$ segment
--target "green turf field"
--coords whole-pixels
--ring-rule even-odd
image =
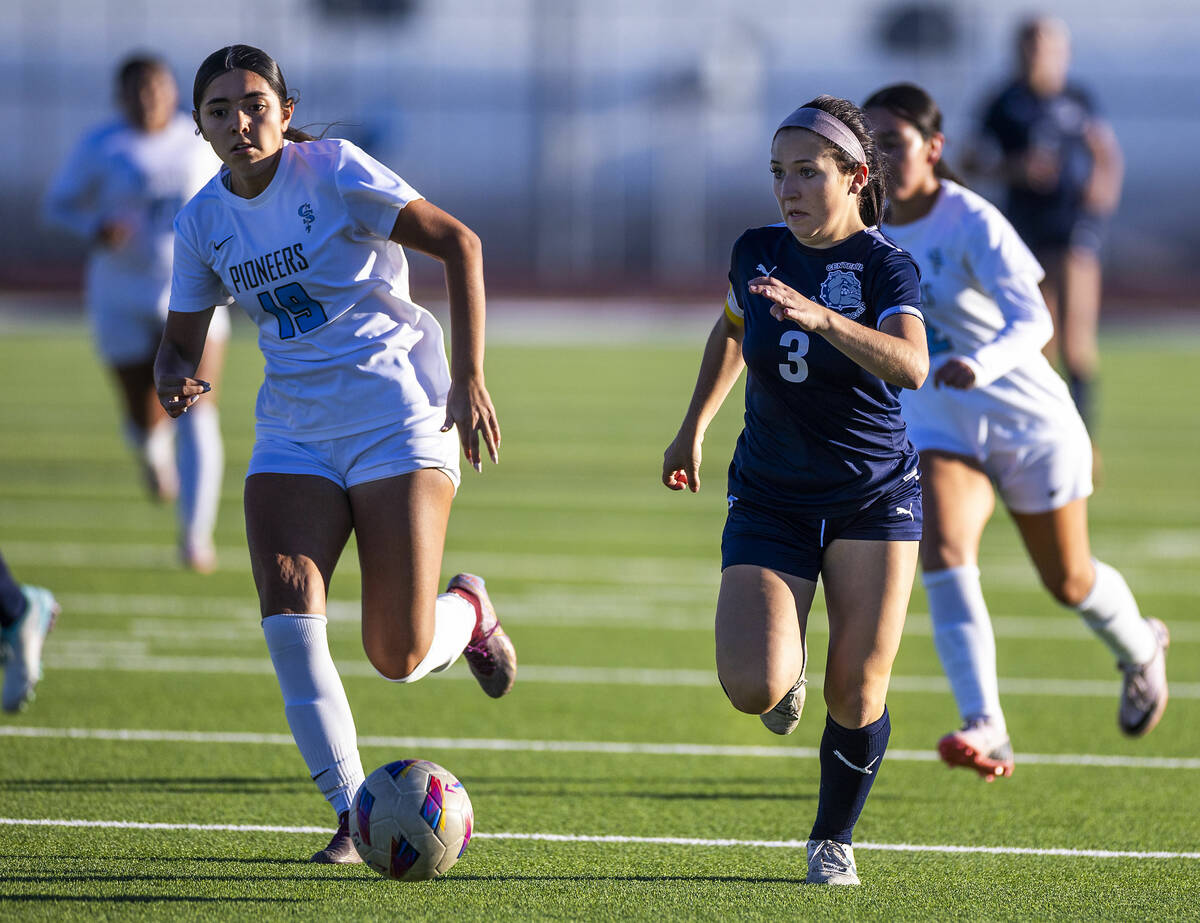
[[[1115,726],[1118,675],[1106,651],[1040,589],[1003,514],[988,528],[981,567],[997,628],[1002,684],[1018,762],[1015,777],[991,784],[933,761],[933,743],[956,724],[917,589],[891,693],[892,745],[856,834],[861,889],[806,888],[802,843],[814,818],[822,712],[816,675],[799,731],[782,740],[728,706],[715,680],[711,633],[726,466],[741,413],[732,399],[709,435],[701,495],[673,495],[659,485],[660,458],[690,396],[706,322],[680,322],[671,345],[589,346],[584,324],[569,347],[492,345],[488,380],[504,426],[503,465],[465,480],[452,520],[444,573],[481,572],[519,649],[523,672],[508,699],[486,700],[462,665],[408,688],[387,684],[371,671],[358,643],[356,555],[348,548],[332,590],[330,637],[356,715],[366,770],[398,757],[432,758],[460,776],[474,800],[478,836],[448,878],[428,884],[391,884],[364,868],[312,867],[304,859],[327,840],[332,818],[291,742],[260,630],[244,545],[239,483],[252,440],[252,405],[262,361],[244,323],[237,329],[222,395],[229,464],[219,530],[221,571],[206,578],[176,566],[171,512],[146,502],[117,430],[113,398],[79,326],[7,329],[0,338],[0,547],[19,579],[52,587],[66,610],[47,645],[47,670],[36,701],[22,716],[0,716],[0,917],[13,920],[163,918],[228,919],[1180,919],[1200,916],[1200,491],[1195,484],[1200,441],[1200,335],[1173,333],[1105,336],[1101,431],[1105,479],[1091,506],[1095,553],[1123,570],[1144,609],[1171,626],[1172,702],[1159,728],[1144,741],[1123,740]],[[810,634],[817,674],[826,633],[819,601]]]

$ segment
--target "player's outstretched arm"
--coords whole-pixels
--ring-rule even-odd
[[[694,493],[700,489],[699,471],[701,460],[701,448],[706,430],[738,378],[744,365],[741,350],[744,328],[723,314],[714,326],[706,343],[696,384],[685,418],[677,435],[664,453],[662,480],[664,485],[673,490],[689,489]]]
[[[169,311],[163,335],[154,363],[155,384],[159,400],[170,417],[180,417],[202,394],[211,390],[210,383],[194,378],[203,352],[213,308],[195,312]]]
[[[457,425],[464,453],[477,472],[481,469],[480,435],[493,462],[497,464],[501,435],[497,415],[484,381],[484,346],[485,300],[483,272],[482,245],[477,235],[454,217],[422,198],[408,203],[399,213],[389,239],[398,244],[415,249],[439,260],[444,265],[451,320],[451,386],[447,401],[447,413],[443,431]]]

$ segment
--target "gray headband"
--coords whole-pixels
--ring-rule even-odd
[[[785,128],[801,128],[809,130],[828,140],[860,163],[866,163],[866,156],[861,143],[853,131],[837,118],[820,109],[808,107],[802,107],[795,110],[781,122],[775,133]]]

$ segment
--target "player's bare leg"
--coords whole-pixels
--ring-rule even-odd
[[[111,370],[116,380],[125,421],[127,440],[134,451],[151,498],[157,502],[171,502],[177,497],[179,486],[174,457],[173,434],[170,421],[158,400],[154,382],[153,356],[145,361],[113,366]]]
[[[1090,430],[1093,423],[1092,389],[1099,363],[1097,339],[1101,297],[1102,266],[1096,253],[1084,247],[1071,247],[1064,257],[1060,315],[1061,320],[1060,345],[1063,365],[1076,405]]]
[[[338,484],[313,475],[255,474],[246,479],[245,498],[247,534],[253,575],[259,594],[264,633],[283,697],[285,715],[311,776],[338,816],[339,826],[329,844],[311,859],[321,863],[352,863],[360,860],[346,829],[351,800],[364,779],[353,718],[326,640],[326,600],[332,574],[352,528],[350,502]]]
[[[892,667],[904,627],[918,555],[918,542],[836,540],[826,549],[822,572],[830,633],[824,688],[826,704],[833,719],[846,728],[860,728],[877,719],[883,711]]]
[[[1016,513],[1012,515],[1044,585],[1060,603],[1075,610],[1115,656],[1124,677],[1118,719],[1121,730],[1131,736],[1141,736],[1152,730],[1162,716],[1169,696],[1165,670],[1165,652],[1170,640],[1166,627],[1157,619],[1143,619],[1131,591],[1118,571],[1091,556],[1088,527],[1086,498],[1080,498],[1057,509],[1039,514]]]
[[[516,653],[499,623],[481,577],[460,574],[452,579],[446,593],[438,593],[444,541],[455,486],[441,470],[426,469],[358,485],[350,489],[363,581],[363,641],[369,660],[384,677],[401,682],[415,682],[429,673],[447,669],[461,654],[465,655],[479,683],[491,697],[500,697],[510,691],[516,671]]]
[[[1043,267],[1045,275],[1039,287],[1052,319],[1053,329],[1051,338],[1043,348],[1043,353],[1053,366],[1059,364],[1061,353],[1061,338],[1063,319],[1061,314],[1063,306],[1062,296],[1064,287],[1065,259],[1062,250],[1042,250],[1035,255]]]
[[[986,602],[983,598],[977,561],[982,532],[996,505],[992,483],[974,459],[938,451],[925,451],[921,456],[924,521],[921,548],[922,578],[928,599],[935,646],[958,707],[962,727],[941,737],[936,748],[947,766],[971,768],[988,781],[1013,774],[1013,755],[999,698],[995,641]]]
[[[199,573],[210,573],[217,568],[217,555],[213,539],[224,471],[224,452],[220,428],[218,400],[226,347],[226,339],[209,336],[195,376],[211,385],[213,389],[177,420],[176,457],[180,483],[178,506],[180,556],[184,566]]]
[[[880,768],[890,734],[890,719],[885,703],[891,670],[901,637],[918,556],[918,541],[867,541],[838,539],[825,548],[822,573],[830,631],[824,687],[828,715],[821,743],[821,783],[817,814],[807,845],[808,857],[807,883],[831,885],[857,885],[859,881],[851,842],[852,832]]]
[[[814,581],[752,565],[733,565],[723,570],[715,622],[716,657],[719,680],[734,707],[746,713],[767,716],[794,694],[805,667],[805,627],[816,589]],[[788,704],[788,712],[795,711],[797,721],[799,706]]]

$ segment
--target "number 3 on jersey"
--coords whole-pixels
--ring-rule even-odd
[[[787,361],[778,365],[781,377],[788,381],[796,383],[804,381],[808,376],[808,365],[803,357],[807,354],[809,347],[809,334],[799,330],[793,329],[785,332],[780,339],[780,346],[787,350],[785,357]]]
[[[274,289],[274,300],[271,294],[265,291],[258,293],[257,297],[263,309],[277,318],[279,326],[279,335],[281,339],[289,339],[296,335],[297,329],[302,333],[306,333],[326,323],[327,317],[321,304],[310,297],[301,284],[293,282]]]

